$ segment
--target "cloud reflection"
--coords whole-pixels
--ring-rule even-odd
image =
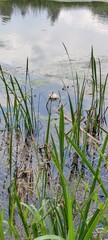
[[[67,70],[66,61],[68,65],[66,53],[63,47],[62,42],[64,42],[68,50],[73,63],[74,61],[75,63],[74,67],[77,71],[77,63],[88,61],[91,46],[94,45],[95,53],[98,57],[107,56],[108,50],[108,33],[107,29],[108,25],[108,22],[101,21],[101,16],[97,9],[85,6],[83,7],[65,7],[60,5],[57,9],[50,6],[40,7],[38,6],[30,7],[30,5],[23,11],[25,6],[16,8],[10,11],[11,17],[10,21],[4,25],[0,24],[1,33],[0,40],[0,48],[1,56],[0,61],[12,65],[21,66],[25,66],[26,59],[29,58],[29,63],[31,71],[37,68],[37,67],[47,69],[47,77],[48,75],[48,70],[51,76],[52,69],[55,65],[60,78],[64,75],[65,68],[63,71],[62,66],[65,60],[65,65]],[[61,73],[59,69],[61,65]],[[51,24],[53,21],[53,25]]]
[[[88,9],[84,10],[80,9],[76,9],[75,11],[73,10],[69,11],[68,9],[68,11],[64,10],[61,10],[60,14],[59,19],[63,23],[67,24],[67,26],[72,26],[73,24],[73,27],[80,26],[80,28],[84,28],[88,29],[88,28],[93,30],[94,29],[96,31],[100,31],[105,32],[103,31],[108,31],[107,28],[108,30],[108,23],[107,25],[102,23],[97,15],[93,15],[93,13],[89,10]]]

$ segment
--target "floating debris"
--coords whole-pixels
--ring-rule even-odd
[[[49,94],[49,100],[54,101],[58,99],[59,99],[59,97],[56,93],[52,92],[53,93]]]

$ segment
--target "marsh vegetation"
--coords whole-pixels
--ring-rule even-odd
[[[35,111],[34,96],[29,74],[27,59],[25,85],[21,86],[15,76],[11,75],[0,68],[0,78],[4,85],[6,97],[6,107],[0,105],[2,116],[1,122],[4,118],[5,126],[2,132],[2,139],[1,144],[2,156],[6,171],[2,184],[2,188],[1,199],[5,199],[3,208],[3,201],[1,202],[2,206],[0,217],[0,239],[40,239],[76,240],[101,239],[106,239],[108,230],[108,190],[106,182],[108,178],[107,176],[108,168],[108,154],[107,150],[108,134],[106,128],[108,119],[107,114],[106,94],[108,75],[103,79],[101,64],[100,60],[95,59],[92,48],[89,67],[90,77],[86,78],[79,82],[79,75],[72,76],[72,84],[73,94],[70,93],[70,86],[67,87],[64,82],[63,90],[67,96],[67,104],[63,104],[61,94],[51,95],[49,97],[46,106],[48,114],[47,127],[44,128],[44,137],[40,140],[39,136],[41,133],[39,114]],[[84,107],[86,99],[86,89],[89,83],[90,89],[89,102],[87,110]],[[69,54],[65,45],[64,46],[71,68],[71,62]],[[56,109],[54,106],[57,101]]]
[[[36,1],[32,0],[6,1],[0,1],[0,28],[1,32],[0,43],[0,49],[1,53],[0,62],[0,88],[1,92],[0,97],[0,240],[11,240],[15,239],[40,240],[48,239],[59,240],[95,240],[108,239],[108,127],[108,79],[107,68],[108,58],[107,54],[108,38],[108,3],[97,2],[87,3],[66,3],[43,0]],[[94,56],[93,47],[90,54],[90,48],[92,44],[94,47],[96,58]],[[27,57],[26,72],[22,67],[25,63]]]

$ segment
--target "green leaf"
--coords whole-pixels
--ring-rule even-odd
[[[44,235],[46,236],[42,236],[34,239],[35,240],[66,240],[64,238],[54,235]]]
[[[15,198],[18,208],[20,217],[22,221],[24,229],[25,229],[25,232],[28,240],[30,237],[30,231],[27,223],[27,219],[26,219],[23,211],[21,205],[19,197],[16,195],[15,194]]]
[[[89,237],[91,237],[93,232],[101,219],[103,216],[105,212],[108,207],[108,199],[107,197],[105,204],[104,203],[101,209],[102,210],[97,211],[97,214],[89,227],[89,228],[84,238],[84,240],[87,240],[91,238]]]
[[[93,200],[94,200],[96,204],[98,200],[98,193],[96,192],[94,192],[93,196]]]
[[[102,210],[104,206],[104,202],[100,202],[98,205],[98,209],[101,210]]]
[[[61,167],[63,171],[64,163],[64,117],[63,106],[61,106],[60,111],[60,115],[59,130],[59,141],[60,153],[60,157]]]
[[[1,213],[0,211],[0,240],[4,240],[4,236],[3,223],[3,209]]]
[[[38,228],[36,224],[37,223],[33,223],[32,225],[32,229],[33,235],[35,238],[38,237]]]

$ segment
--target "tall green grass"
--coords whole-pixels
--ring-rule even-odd
[[[16,130],[21,129],[21,125],[22,121],[24,122],[24,126],[28,131],[33,132],[36,126],[35,121],[36,123],[36,118],[33,103],[33,98],[32,89],[30,83],[30,79],[29,82],[28,84],[28,61],[27,62],[26,71],[26,75],[25,92],[24,90],[20,85],[16,77],[12,76],[9,74],[3,71],[1,67],[0,68],[0,77],[4,84],[6,95],[7,104],[6,105],[6,109],[5,111],[1,104],[0,105],[4,118],[6,126],[9,130],[10,129],[14,127]],[[29,91],[27,92],[28,85],[29,83]],[[30,98],[29,96],[29,92],[30,90]]]
[[[41,155],[33,135],[36,121],[32,89],[30,82],[28,70],[28,60],[27,62],[25,88],[23,92],[22,88],[16,78],[6,74],[1,68],[0,70],[1,74],[0,76],[5,88],[7,102],[5,110],[0,104],[6,126],[10,135],[9,152],[9,173],[10,177],[9,196],[9,216],[7,220],[5,220],[3,209],[0,214],[0,239],[25,239],[30,240],[34,239],[41,240],[47,239],[68,240],[81,240],[102,239],[108,231],[108,211],[108,194],[107,187],[101,177],[101,166],[105,160],[108,140],[108,133],[104,134],[104,140],[99,146],[98,142],[99,134],[103,121],[105,98],[105,92],[107,84],[107,75],[104,82],[102,81],[101,64],[99,60],[99,75],[97,71],[97,65],[92,48],[90,61],[91,67],[91,83],[92,95],[86,120],[82,128],[82,115],[84,112],[83,106],[87,82],[85,76],[81,86],[77,73],[76,76],[76,82],[74,82],[74,92],[77,104],[73,105],[71,96],[68,91],[69,116],[66,116],[65,112],[65,108],[62,103],[59,112],[59,124],[54,124],[55,134],[52,133],[51,128],[51,113],[49,113],[47,127],[45,137],[45,141],[43,144],[43,154]],[[14,131],[21,129],[20,122],[22,121],[26,130],[31,133],[36,154],[37,168],[43,163],[44,165],[43,169],[37,173],[35,186],[34,189],[38,200],[32,204],[28,204],[20,199],[17,189],[17,175],[13,176],[13,151]],[[51,171],[53,167],[58,178],[57,183],[55,182],[55,189],[51,191],[52,195],[48,191],[48,175]],[[91,145],[95,147],[94,154],[99,157],[94,167],[87,154],[88,137],[92,141]],[[73,174],[70,180],[66,170],[67,165],[69,164],[69,169],[68,173],[71,173],[75,157],[76,155],[77,175],[77,179]],[[88,177],[82,176],[78,170],[81,165],[85,166],[85,170],[88,174]],[[16,216],[20,221],[22,231],[20,233],[19,226],[17,225]],[[83,186],[79,193],[83,193],[81,200],[79,200],[80,195],[76,196],[81,186]],[[99,199],[99,191],[101,191],[105,201]],[[67,132],[67,121],[70,122],[71,130]],[[71,163],[67,162],[69,153],[71,151]],[[69,53],[64,45],[69,61],[70,61]],[[30,99],[28,95],[28,84],[29,82],[30,96]],[[101,233],[97,232],[101,225]],[[50,183],[50,187],[54,186],[51,181]],[[94,210],[91,209],[95,204]],[[89,181],[89,175],[91,176]]]

